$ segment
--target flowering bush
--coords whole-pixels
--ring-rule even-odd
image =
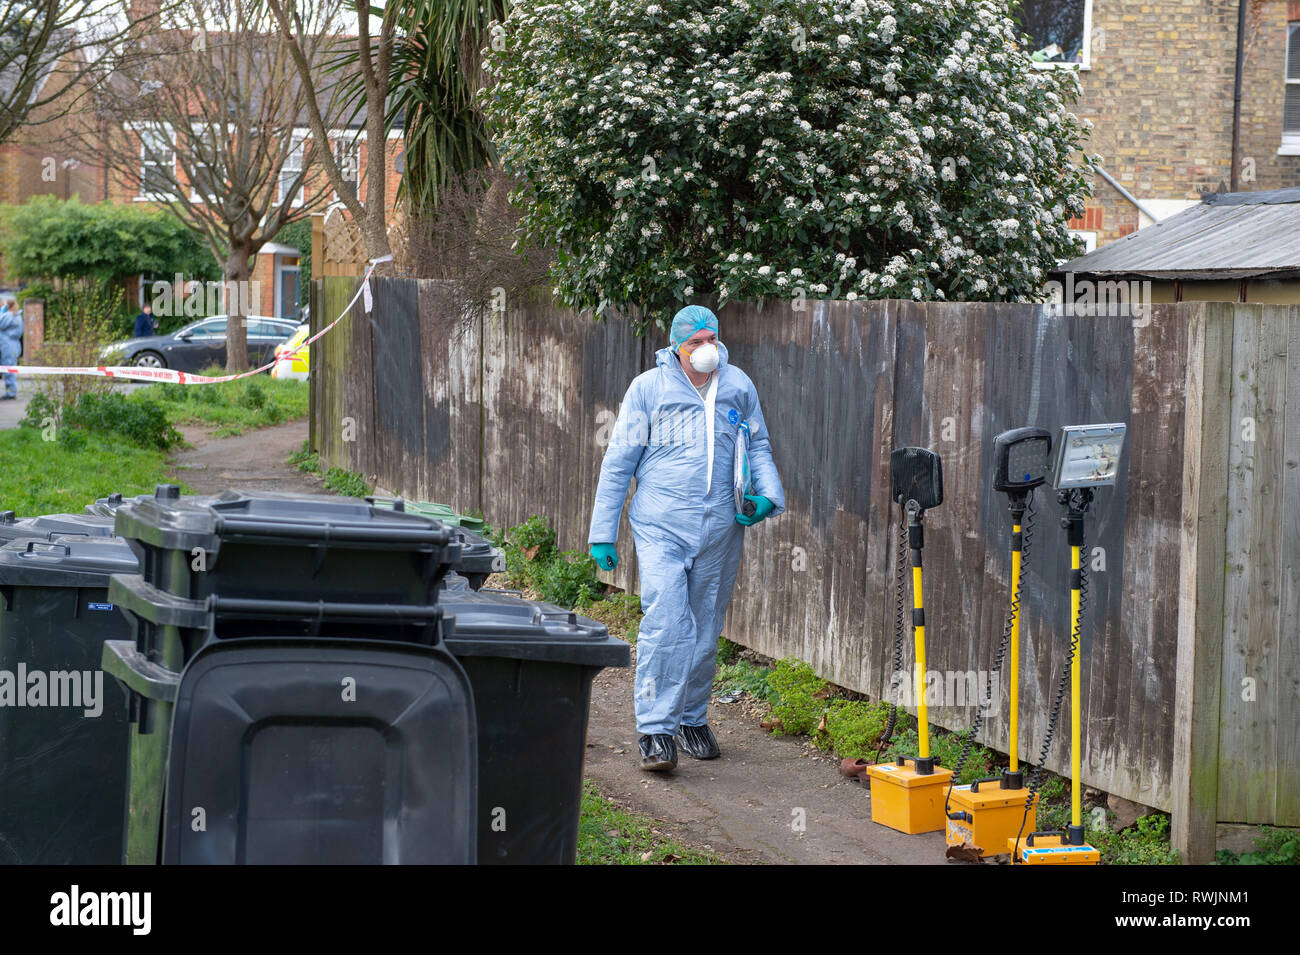
[[[720,300],[778,298],[1037,299],[1047,269],[1076,251],[1065,220],[1080,213],[1087,191],[1082,170],[1070,164],[1084,127],[1067,109],[1079,92],[1073,72],[1033,69],[1004,3],[988,0],[718,0],[716,6],[696,0],[518,0],[485,54],[495,82],[483,95],[506,168],[522,178],[523,241],[556,249],[556,296],[576,307],[637,306],[661,321],[690,297],[714,292]]]

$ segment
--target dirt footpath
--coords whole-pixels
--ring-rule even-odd
[[[758,726],[758,718],[743,704],[711,704],[708,716],[723,755],[714,761],[697,761],[679,754],[678,770],[669,775],[641,772],[632,704],[632,668],[602,670],[594,684],[584,774],[620,803],[655,818],[661,826],[691,845],[708,847],[724,858],[737,863],[809,864],[946,864],[943,833],[909,836],[871,823],[869,794],[862,785],[839,775],[837,762],[798,737],[773,737]]]
[[[171,477],[190,486],[197,494],[215,494],[230,488],[264,492],[329,494],[315,475],[301,472],[285,462],[291,454],[300,450],[308,432],[308,425],[305,420],[247,432],[235,437],[211,438],[212,428],[199,426],[181,428],[187,442],[195,447],[178,452],[172,459]]]

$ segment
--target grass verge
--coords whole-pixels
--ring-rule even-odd
[[[725,864],[720,858],[705,852],[684,847],[655,829],[652,819],[624,809],[602,795],[594,783],[589,780],[584,782],[576,863],[583,865]]]
[[[115,434],[95,431],[84,432],[84,440],[73,443],[59,440],[45,441],[39,428],[19,428],[0,432],[0,459],[6,463],[0,470],[0,506],[24,516],[64,512],[77,513],[98,497],[119,491],[125,496],[151,492],[167,475],[167,451],[137,446]]]
[[[260,375],[254,377],[216,384],[192,385],[161,383],[138,390],[139,395],[157,402],[164,407],[168,417],[174,424],[203,424],[215,426],[214,437],[225,437],[306,417],[308,413],[309,387],[305,381],[279,380]],[[202,373],[213,375],[225,374],[221,369],[211,368]]]

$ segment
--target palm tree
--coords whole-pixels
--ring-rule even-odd
[[[434,213],[450,183],[477,170],[487,170],[496,163],[496,152],[476,103],[477,92],[487,83],[479,52],[490,42],[489,30],[493,22],[504,21],[510,0],[407,0],[402,5],[392,63],[388,119],[389,129],[401,122],[405,141],[404,195],[414,216]]]

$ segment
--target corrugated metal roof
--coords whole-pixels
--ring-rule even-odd
[[[1160,278],[1230,279],[1267,276],[1280,277],[1285,273],[1300,273],[1300,187],[1272,191],[1216,194],[1200,204],[1061,265],[1054,273],[1124,274]]]

